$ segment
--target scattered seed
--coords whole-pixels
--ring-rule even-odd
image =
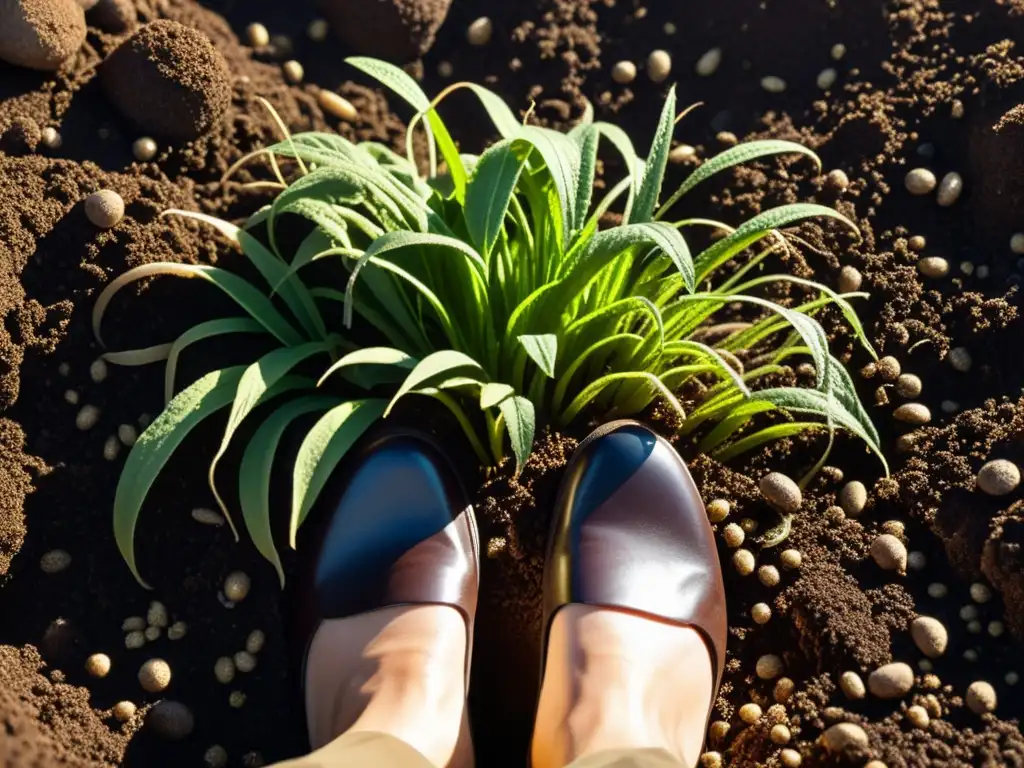
[[[829,67],[820,71],[816,78],[816,85],[822,90],[830,90],[835,83],[838,77],[837,69]]]
[[[918,669],[923,672],[930,672],[934,669],[932,662],[928,659],[920,659],[917,663]]]
[[[730,509],[730,505],[728,501],[723,499],[714,499],[707,505],[707,512],[709,520],[714,523],[722,522],[728,516]]]
[[[958,99],[954,99],[951,105],[951,117],[954,119],[963,119],[965,112],[965,108],[963,102]]]
[[[146,619],[149,626],[164,628],[169,625],[169,615],[166,607],[160,601],[152,601],[148,609]]]
[[[961,607],[959,613],[959,617],[964,621],[970,621],[978,618],[978,608],[974,605],[969,604]]]
[[[307,27],[306,33],[309,39],[315,42],[323,42],[327,37],[329,30],[329,26],[326,20],[317,18],[311,21]]]
[[[949,263],[945,258],[934,256],[920,258],[918,262],[918,270],[926,277],[934,279],[945,278],[949,273]]]
[[[772,727],[769,735],[772,742],[777,745],[784,745],[789,743],[791,739],[791,731],[786,725],[779,723]]]
[[[764,680],[771,680],[776,678],[782,673],[783,667],[783,661],[778,655],[772,654],[765,654],[758,658],[756,665],[756,673],[758,677]]]
[[[43,129],[41,136],[41,142],[46,149],[54,150],[59,149],[62,144],[62,138],[57,129],[51,126],[48,126]]]
[[[185,621],[178,621],[170,626],[167,633],[168,639],[174,641],[182,639],[186,635],[188,627]]]
[[[67,403],[73,405],[77,405],[79,401],[79,395],[77,391],[69,389],[64,394],[64,398]]]
[[[756,564],[754,556],[749,550],[743,549],[739,549],[733,554],[732,561],[733,565],[738,574],[742,576],[746,576],[752,573]]]
[[[244,704],[246,700],[245,694],[241,691],[235,690],[229,696],[229,703],[232,708],[241,708]]]
[[[90,676],[98,678],[104,678],[109,674],[111,667],[111,661],[110,657],[102,653],[97,653],[89,656],[86,661],[85,666],[86,671]]]
[[[160,638],[162,629],[156,626],[149,626],[144,631],[144,637],[149,642],[154,642]]]
[[[668,158],[671,163],[676,164],[688,163],[696,157],[696,151],[693,146],[686,144],[680,144],[671,150]]]
[[[124,216],[125,210],[124,201],[118,193],[108,189],[104,189],[89,195],[86,199],[84,205],[86,216],[93,225],[102,229],[109,229],[118,224]]]
[[[846,52],[846,46],[842,43],[837,43],[832,46],[830,53],[833,60],[837,61],[841,60],[844,56]]]
[[[171,669],[167,662],[162,659],[155,658],[147,661],[141,666],[138,675],[139,682],[145,691],[153,693],[165,690],[171,682]]]
[[[158,146],[155,140],[150,137],[139,137],[133,144],[133,154],[136,160],[140,162],[146,162],[152,160],[156,155],[158,151]]]
[[[241,602],[248,595],[251,585],[251,581],[246,573],[239,571],[234,571],[227,576],[224,583],[223,591],[228,600],[234,603]]]
[[[943,412],[947,414],[953,414],[957,412],[960,408],[959,403],[949,400],[944,400],[940,403],[940,407]]]
[[[877,564],[885,570],[894,570],[901,574],[905,573],[907,562],[907,550],[902,541],[894,535],[886,533],[879,536],[871,543],[870,554]]]
[[[355,122],[358,118],[358,112],[352,103],[340,95],[332,91],[325,89],[321,89],[318,94],[318,103],[321,109],[330,114],[346,122]]]
[[[493,22],[487,17],[480,17],[471,23],[467,29],[467,40],[471,46],[481,46],[485,45],[491,40],[493,32]]]
[[[979,471],[976,479],[978,487],[985,493],[992,496],[1005,496],[1016,490],[1021,481],[1020,471],[1016,464],[1005,459],[996,459],[986,463]]]
[[[825,747],[829,752],[840,753],[848,749],[866,749],[869,743],[867,733],[859,726],[852,723],[838,723],[828,728],[822,735],[822,741]]]
[[[213,745],[206,750],[203,757],[205,765],[209,768],[223,768],[227,765],[228,759],[228,754],[224,747],[220,745]]]
[[[860,272],[854,267],[847,265],[842,268],[839,274],[838,282],[838,286],[841,293],[850,293],[859,290],[862,284],[863,278]]]
[[[785,704],[794,693],[796,687],[794,681],[787,677],[780,677],[773,688],[773,698],[779,704]],[[776,707],[772,706],[769,710],[770,715]]]
[[[847,698],[851,700],[862,700],[866,695],[866,689],[863,681],[859,674],[853,671],[845,671],[840,677],[839,683],[842,691]]]
[[[923,552],[917,551],[911,551],[908,555],[908,568],[911,570],[919,571],[925,568],[927,564],[927,559]]]
[[[728,523],[722,531],[722,536],[727,546],[731,548],[736,548],[742,545],[745,539],[745,534],[742,528],[735,523]]]
[[[110,461],[116,460],[120,452],[121,444],[116,435],[111,435],[106,438],[104,444],[102,453],[105,460]]]
[[[55,574],[67,569],[70,565],[72,560],[71,556],[67,551],[59,549],[54,549],[44,554],[40,560],[40,567],[43,572],[47,574]]]
[[[918,403],[906,403],[895,409],[893,415],[896,420],[916,426],[920,426],[928,424],[931,420],[931,415],[929,410],[925,405]]]
[[[760,706],[755,703],[748,703],[741,706],[739,710],[739,716],[742,721],[749,725],[755,724],[762,717],[762,710]]]
[[[989,602],[992,598],[992,594],[991,590],[986,584],[979,582],[975,582],[970,585],[969,592],[971,597],[976,603],[983,604]]]
[[[612,69],[612,79],[617,83],[625,85],[634,81],[637,75],[637,66],[631,61],[623,60],[616,63]]]
[[[757,532],[759,526],[757,522],[751,518],[742,518],[739,524],[745,535],[752,535]]]
[[[878,360],[876,364],[876,370],[883,380],[890,382],[896,381],[901,373],[901,365],[895,357],[891,356],[885,356]]]
[[[138,630],[128,632],[125,638],[125,647],[130,650],[141,648],[146,644],[146,637],[143,631]]]
[[[143,429],[147,428],[151,422],[151,418],[149,414],[144,413],[139,416],[138,420],[139,427]]]
[[[1001,637],[1005,631],[1005,627],[1003,622],[996,620],[989,622],[987,629],[988,634],[992,637],[995,638]]]
[[[971,710],[978,714],[982,714],[994,711],[997,706],[997,698],[995,690],[988,682],[982,681],[975,681],[968,686],[966,697],[966,703]]]
[[[738,144],[738,139],[734,133],[729,131],[721,131],[716,134],[716,140],[721,144],[728,147],[734,146]],[[722,230],[716,230],[720,232]]]
[[[711,723],[709,730],[709,741],[712,743],[718,743],[724,740],[728,733],[731,727],[727,721],[719,720]]]
[[[966,649],[963,654],[963,658],[967,661],[972,662],[976,662],[979,657],[977,651],[973,649]]]
[[[800,507],[802,503],[802,494],[796,483],[791,478],[781,473],[773,472],[762,477],[759,483],[759,487],[763,496],[769,504],[779,511],[785,514],[795,513]]]
[[[115,718],[121,722],[126,722],[132,719],[138,709],[132,701],[123,700],[115,704],[112,709],[112,713]]]
[[[863,511],[867,502],[867,491],[865,485],[859,481],[851,481],[845,485],[839,495],[839,503],[845,513],[851,517],[858,517]]]
[[[791,570],[799,569],[802,564],[802,556],[799,550],[793,549],[787,549],[782,552],[780,556],[780,560],[784,568]]]
[[[802,761],[802,755],[797,751],[790,748],[786,748],[781,751],[779,757],[784,768],[800,768]]]
[[[256,666],[256,660],[255,656],[247,651],[240,651],[234,654],[233,660],[236,668],[239,672],[246,673],[253,671]]]
[[[935,188],[937,184],[937,180],[933,172],[925,168],[918,167],[908,172],[905,177],[905,185],[907,190],[914,195],[925,195],[931,193]]]
[[[293,84],[298,84],[304,79],[304,69],[301,63],[295,60],[287,60],[282,66],[282,71],[286,80]]]
[[[972,358],[969,351],[963,347],[955,347],[949,351],[949,360],[952,367],[958,372],[965,373],[969,371],[972,365]]]
[[[59,376],[66,377],[70,374],[70,365],[65,362],[59,364],[58,369]]]
[[[1004,680],[1006,684],[1011,686],[1015,685],[1019,682],[1020,678],[1019,674],[1015,671],[1011,671],[1006,673]]]
[[[697,75],[705,77],[713,75],[720,66],[722,59],[722,52],[721,48],[716,47],[708,50],[697,60],[695,67],[695,71]]]
[[[874,362],[870,362],[864,366],[860,370],[860,374],[862,378],[870,380],[874,377],[877,372],[877,367]]]
[[[771,75],[762,78],[760,82],[762,88],[769,93],[781,93],[785,91],[787,86],[786,81],[779,77]]]
[[[771,608],[765,603],[756,603],[751,609],[751,614],[752,618],[756,624],[762,625],[768,622],[771,617]]]
[[[778,585],[780,580],[780,575],[778,570],[775,566],[769,565],[763,565],[758,570],[758,577],[761,584],[767,587],[774,587]]]
[[[719,752],[713,751],[709,751],[701,755],[700,762],[701,768],[721,768],[724,764],[722,756]]]
[[[86,405],[81,408],[76,416],[76,426],[79,430],[86,431],[94,427],[99,420],[100,414],[100,410],[97,406],[91,405]]]
[[[918,649],[929,658],[937,658],[945,653],[948,643],[948,633],[943,623],[937,619],[926,616],[919,616],[911,623],[910,630],[911,636]]]
[[[977,277],[980,279],[984,279],[988,277],[989,273],[989,267],[985,264],[977,266]]]
[[[969,276],[974,273],[974,264],[969,261],[962,261],[959,266],[962,273]]]
[[[1024,255],[1024,232],[1020,232],[1013,234],[1010,240],[1010,248],[1013,253],[1019,255]]]
[[[128,632],[131,631],[140,631],[144,630],[146,626],[146,622],[144,618],[140,616],[126,618],[122,625],[122,631]]]
[[[194,717],[190,710],[182,703],[169,700],[161,700],[149,712],[146,718],[146,727],[151,730],[160,738],[175,741],[183,739],[191,733],[194,727]]]
[[[952,206],[959,198],[963,190],[963,180],[959,173],[953,172],[949,172],[943,178],[938,188],[937,199],[938,206],[947,207]]]
[[[672,62],[670,54],[664,50],[659,49],[651,52],[647,60],[646,67],[648,76],[653,82],[658,83],[662,82],[667,79],[671,72],[672,66]]]
[[[214,666],[214,674],[217,681],[223,684],[228,684],[234,680],[236,669],[235,664],[233,659],[225,656],[217,659]]]
[[[263,648],[265,644],[265,633],[261,630],[256,629],[252,631],[246,639],[245,648],[248,653],[253,654],[259,653]]]
[[[910,666],[902,662],[894,662],[882,666],[870,673],[868,680],[868,687],[871,693],[879,698],[888,699],[899,698],[907,694],[914,685],[914,672]]]
[[[208,525],[220,526],[224,524],[225,520],[221,514],[211,509],[198,507],[191,511],[192,518],[198,522]]]
[[[919,396],[922,390],[922,383],[920,378],[913,374],[901,374],[896,381],[896,391],[901,397],[912,398]]]
[[[914,251],[922,251],[926,246],[926,239],[920,235],[915,235],[908,239],[908,247]]]
[[[826,183],[834,189],[841,191],[845,191],[848,187],[850,182],[847,174],[842,169],[833,169],[825,176]]]
[[[980,621],[975,620],[967,623],[967,631],[972,634],[980,634],[982,630],[982,625]]]
[[[268,46],[270,42],[270,35],[268,29],[262,23],[251,23],[246,29],[246,33],[250,46],[254,48],[262,48]]]

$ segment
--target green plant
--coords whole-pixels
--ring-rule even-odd
[[[209,474],[210,487],[230,522],[214,473],[237,428],[255,407],[283,394],[293,395],[260,425],[245,448],[239,472],[239,500],[244,521],[259,551],[284,575],[271,533],[269,501],[270,468],[284,430],[302,415],[320,414],[300,446],[293,469],[290,544],[336,464],[364,431],[410,393],[435,398],[451,410],[483,465],[502,459],[507,439],[520,469],[530,454],[537,422],[563,427],[587,410],[600,418],[640,413],[659,399],[678,417],[678,434],[696,440],[698,449],[725,459],[771,440],[813,429],[843,428],[863,439],[881,460],[877,436],[845,369],[829,353],[825,334],[812,315],[826,305],[838,306],[866,349],[874,355],[849,301],[826,287],[785,274],[754,275],[769,254],[789,245],[778,229],[811,216],[830,217],[856,227],[832,209],[810,204],[787,205],[758,215],[736,228],[701,218],[668,223],[661,219],[693,187],[721,170],[760,157],[785,152],[817,157],[799,144],[766,140],[736,146],[699,166],[664,204],[658,206],[676,114],[674,90],[669,92],[647,159],[640,159],[622,129],[587,118],[568,134],[522,124],[496,95],[472,83],[454,85],[431,103],[411,78],[391,65],[362,57],[348,61],[384,84],[418,110],[408,129],[406,158],[376,143],[354,144],[336,135],[296,134],[252,155],[269,157],[279,195],[241,227],[194,212],[167,211],[208,223],[236,245],[263,277],[266,290],[218,267],[165,264],[139,266],[112,281],[97,300],[92,321],[97,338],[106,306],[122,286],[153,275],[173,275],[208,280],[234,299],[246,315],[199,324],[168,345],[106,355],[114,363],[141,364],[166,359],[166,409],[139,438],[124,467],[113,507],[117,546],[140,583],[133,550],[135,523],[151,484],[181,440],[205,417],[230,405],[230,415]],[[238,333],[270,335],[280,346],[251,364],[214,371],[174,394],[175,367],[181,351],[201,339]],[[434,107],[455,88],[468,88],[479,98],[502,138],[478,156],[461,155]],[[626,174],[592,207],[599,144],[604,139],[621,157]],[[818,374],[815,388],[762,387],[793,355],[811,359]],[[359,318],[384,344],[359,348],[326,324],[320,310],[332,303],[343,308],[345,327]],[[739,302],[760,313],[755,322],[716,327],[726,335],[715,347],[700,341],[717,312]],[[282,254],[278,225],[284,216],[303,217],[313,226],[295,253]],[[805,294],[805,302],[789,309],[753,293],[757,288],[786,281]],[[726,235],[693,257],[682,230],[711,225]],[[413,160],[412,136],[422,123],[428,137],[430,175],[422,179]],[[303,268],[325,260],[337,271],[334,281],[311,289],[303,282]],[[704,394],[687,413],[675,394],[700,382]],[[601,230],[598,221],[621,202],[623,225]],[[319,381],[292,372],[313,358],[322,361]],[[757,349],[762,360],[746,371],[735,354]],[[782,410],[790,419],[765,424],[755,416]],[[277,158],[291,162],[298,179],[287,183]],[[338,385],[387,396],[345,397]],[[728,271],[722,268],[753,247],[742,266]],[[438,150],[448,170],[437,174]],[[268,245],[249,232],[264,229]]]

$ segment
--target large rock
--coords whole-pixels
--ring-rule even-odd
[[[51,71],[58,69],[62,63],[79,50],[86,37],[86,27],[83,8],[74,0],[0,0],[0,59],[16,65],[38,70]]]
[[[199,31],[169,20],[158,20],[145,25],[119,46],[101,66],[101,81],[107,96],[123,115],[149,134],[173,140],[188,141],[203,135],[223,115],[231,101],[231,76],[226,61],[208,38]]]
[[[425,54],[434,42],[435,34],[445,19],[452,0],[320,0],[321,9],[335,33],[355,52],[399,62],[409,61]]]

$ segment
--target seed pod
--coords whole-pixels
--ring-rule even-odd
[[[763,565],[758,570],[758,577],[761,584],[767,587],[774,587],[778,585],[780,580],[780,575],[778,570],[775,566],[767,565]]]
[[[755,560],[754,556],[749,550],[743,549],[739,549],[734,554],[732,560],[734,568],[740,576],[746,576],[753,572],[755,565]]]
[[[921,403],[906,403],[901,405],[894,411],[893,415],[896,420],[916,426],[922,426],[928,424],[931,420],[931,415],[929,409]]]
[[[796,513],[802,504],[802,494],[796,483],[791,478],[781,473],[773,472],[762,477],[759,483],[760,491],[769,504],[782,513],[789,514]]]
[[[340,95],[331,91],[325,89],[321,89],[318,94],[318,104],[322,110],[346,122],[355,122],[358,118],[358,113],[353,104]]]
[[[729,502],[723,499],[713,499],[707,506],[707,512],[709,520],[713,523],[718,523],[724,521],[728,515],[730,510],[730,506]]]
[[[728,523],[722,531],[722,536],[727,546],[731,548],[736,548],[742,545],[745,539],[745,534],[742,528],[735,523]]]

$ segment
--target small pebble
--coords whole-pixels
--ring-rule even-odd
[[[983,604],[989,602],[992,598],[992,594],[991,590],[986,584],[979,582],[975,582],[970,585],[969,592],[971,597],[976,603]]]
[[[862,700],[866,695],[866,689],[862,678],[855,671],[845,671],[840,677],[839,683],[841,689],[846,697],[851,700]]]
[[[1015,491],[1021,483],[1020,471],[1016,464],[1005,459],[995,459],[982,466],[977,475],[976,481],[979,488],[988,495],[999,497],[1007,495]]]
[[[969,351],[963,347],[955,347],[949,351],[949,361],[952,367],[958,372],[965,373],[969,371],[972,365],[972,358]]]
[[[304,75],[304,69],[301,63],[295,60],[287,60],[282,66],[282,71],[286,80],[290,83],[295,84],[302,82]]]
[[[905,177],[905,185],[907,190],[914,195],[925,195],[931,193],[935,188],[937,184],[937,180],[933,172],[925,168],[915,168],[907,173]]]
[[[791,731],[786,725],[779,723],[772,727],[769,735],[771,740],[774,744],[782,746],[788,744],[791,739]]]
[[[124,201],[118,193],[108,189],[104,189],[91,194],[86,198],[84,206],[86,215],[90,222],[97,227],[104,229],[112,228],[120,222],[124,215],[125,211]]]
[[[249,593],[251,585],[251,581],[246,573],[239,571],[235,571],[227,575],[224,583],[223,590],[225,597],[233,603],[241,602]]]
[[[213,745],[206,750],[203,758],[205,765],[209,768],[223,768],[227,765],[228,759],[228,754],[225,748],[220,745]]]
[[[982,681],[975,681],[968,687],[965,699],[968,706],[972,711],[978,714],[982,714],[991,712],[995,710],[997,706],[997,698],[995,690],[988,682]]]
[[[781,93],[785,91],[787,86],[786,81],[779,77],[771,75],[762,78],[760,82],[762,89],[770,93]]]
[[[332,91],[325,89],[321,89],[318,94],[318,104],[322,110],[346,122],[355,122],[358,118],[358,112],[352,103],[340,95]]]
[[[158,151],[158,146],[155,140],[149,137],[140,137],[133,144],[133,154],[136,160],[140,162],[147,162],[153,159],[156,155]]]
[[[86,671],[90,676],[98,678],[104,678],[109,674],[111,667],[111,661],[110,657],[102,653],[97,653],[89,656],[86,661],[85,666]]]
[[[738,143],[738,139],[734,133],[729,131],[721,131],[716,134],[716,140],[722,145],[727,147],[736,146]]]
[[[470,45],[477,46],[484,46],[491,40],[493,33],[493,23],[489,17],[480,17],[471,23],[467,29],[466,38]]]
[[[125,647],[130,650],[141,648],[146,644],[146,637],[143,631],[139,630],[135,630],[127,633],[125,637]]]
[[[100,409],[93,405],[86,405],[81,408],[76,416],[76,426],[79,430],[86,431],[94,427],[99,420],[100,414]]]
[[[839,503],[845,513],[851,517],[858,517],[863,511],[867,502],[867,490],[864,484],[859,481],[851,481],[845,485],[839,495]]]
[[[914,251],[922,251],[926,246],[926,239],[920,235],[915,235],[908,239],[908,247]]]
[[[963,190],[963,180],[959,173],[951,172],[945,175],[939,185],[936,199],[939,206],[946,207],[952,206],[959,198]]]
[[[771,617],[771,608],[765,603],[756,603],[751,609],[751,616],[756,624],[762,625],[768,622]]]
[[[850,182],[847,174],[842,169],[834,169],[826,175],[826,182],[833,188],[842,191],[846,190],[848,187]]]
[[[121,722],[127,722],[133,718],[137,710],[136,705],[130,701],[124,700],[115,704],[112,711],[114,717]]]
[[[154,642],[160,638],[162,632],[161,627],[151,626],[144,629],[144,637],[149,642]]]
[[[907,558],[907,551],[905,545],[897,537],[890,534],[882,534],[873,541],[870,548],[870,554],[877,564],[885,570],[894,570],[901,574],[906,572]]]
[[[779,757],[784,768],[800,768],[802,761],[802,757],[799,751],[789,748],[781,750]]]
[[[174,641],[182,639],[187,634],[187,624],[183,621],[178,621],[171,625],[168,629],[167,633],[168,639]]]
[[[194,717],[190,710],[182,703],[169,700],[161,700],[148,713],[146,719],[146,727],[153,731],[158,737],[168,740],[175,741],[183,739],[191,733],[194,727]]]
[[[919,403],[906,403],[896,408],[893,414],[894,418],[898,421],[910,424],[914,426],[920,426],[928,424],[931,420],[931,414],[927,406]]]
[[[913,398],[919,396],[922,390],[922,383],[920,378],[913,374],[901,374],[896,381],[896,391],[901,397],[908,398]]]
[[[917,266],[921,274],[928,278],[937,279],[945,277],[949,274],[949,263],[945,258],[934,256],[930,256],[919,259]]]
[[[759,488],[763,496],[769,504],[779,511],[785,514],[792,514],[799,510],[802,503],[802,493],[796,483],[786,475],[776,472],[772,472],[762,477],[759,483]]]
[[[214,674],[217,681],[223,684],[228,684],[234,680],[236,670],[233,658],[224,656],[217,659],[214,666]]]
[[[695,67],[696,74],[703,77],[711,76],[716,72],[722,61],[722,52],[721,48],[715,47],[704,53],[697,61]]]
[[[246,640],[245,647],[246,651],[251,654],[257,654],[262,650],[265,644],[265,633],[261,630],[257,630],[252,631],[248,636]]]
[[[60,148],[62,144],[62,138],[57,129],[51,126],[48,126],[43,129],[41,137],[41,141],[44,147],[51,150],[56,150]]]
[[[245,694],[241,691],[235,690],[229,696],[229,703],[232,708],[240,708],[245,704],[246,698]]]
[[[64,398],[67,403],[71,405],[77,405],[79,402],[79,395],[77,391],[69,389],[64,393]]]
[[[148,609],[146,619],[149,626],[164,628],[169,625],[169,614],[166,607],[160,601],[152,601]]]
[[[212,509],[197,507],[191,511],[192,518],[198,522],[208,525],[220,526],[225,524],[225,520],[221,514]]]
[[[829,67],[820,71],[816,78],[817,87],[822,90],[830,90],[837,80],[838,76],[838,72],[835,68]]]
[[[56,574],[68,568],[72,561],[71,555],[67,551],[59,549],[54,549],[44,554],[40,560],[40,567],[43,572],[47,574]]]
[[[778,585],[780,580],[780,575],[778,570],[775,566],[769,565],[762,565],[758,570],[758,578],[762,585],[769,587],[774,587]]]
[[[837,43],[832,46],[830,52],[831,58],[836,61],[841,60],[844,56],[846,52],[846,46],[842,43]]]
[[[240,651],[234,654],[233,660],[236,668],[239,672],[246,673],[253,671],[256,666],[256,657],[247,651]]]
[[[674,164],[688,163],[696,157],[696,151],[693,146],[686,144],[680,144],[671,150],[669,154],[669,161]]]
[[[329,30],[329,26],[326,20],[318,18],[311,21],[307,27],[307,36],[314,42],[323,42],[327,38]]]
[[[137,439],[137,433],[135,427],[129,424],[123,424],[118,427],[118,432],[117,436],[121,443],[127,447],[130,447],[134,445]]]
[[[926,616],[918,616],[911,624],[910,630],[912,639],[919,650],[929,658],[937,658],[945,652],[948,644],[948,633],[942,622],[937,619]]]
[[[718,523],[723,521],[728,515],[730,511],[730,506],[729,502],[723,499],[714,499],[707,505],[707,512],[709,520],[713,523]]]
[[[987,629],[989,636],[996,638],[1001,637],[1005,631],[1005,627],[1002,621],[994,620],[988,624]]]
[[[153,693],[165,690],[171,682],[171,669],[167,662],[162,659],[155,658],[147,661],[139,668],[138,678],[142,688],[148,692]]]
[[[741,720],[745,723],[749,725],[755,724],[762,717],[762,710],[760,706],[754,703],[748,703],[741,706],[738,713]]]
[[[141,631],[145,629],[146,625],[146,619],[140,616],[126,618],[122,625],[122,631],[128,632],[129,631]]]
[[[1010,248],[1012,252],[1017,255],[1024,255],[1024,231],[1013,234],[1010,240]]]
[[[745,534],[742,528],[737,523],[728,523],[722,531],[722,537],[728,547],[732,548],[736,548],[742,545],[745,539]]]
[[[914,672],[910,666],[902,662],[894,662],[882,666],[870,673],[868,680],[868,688],[872,694],[880,698],[887,699],[899,698],[905,695],[912,689],[914,682]]]
[[[852,723],[838,723],[828,728],[822,735],[822,742],[828,751],[834,753],[840,753],[848,749],[864,749],[868,747],[869,741],[867,734],[860,726]]]
[[[782,552],[780,556],[780,560],[784,568],[791,570],[799,569],[802,564],[802,556],[799,550],[793,549],[787,549]]]
[[[927,559],[923,552],[917,551],[912,551],[908,553],[908,568],[911,570],[919,571],[924,569],[927,564]]]
[[[256,48],[262,48],[268,46],[270,42],[270,34],[266,27],[260,23],[251,23],[246,29],[246,35],[251,47]]]
[[[978,608],[974,605],[967,604],[961,607],[959,611],[959,617],[964,621],[969,621],[977,619],[978,615]]]
[[[772,654],[765,654],[758,658],[756,664],[756,673],[758,677],[764,680],[772,680],[779,676],[783,670],[783,661],[778,655]]]
[[[647,59],[646,68],[648,76],[653,82],[658,83],[665,81],[671,73],[672,65],[671,55],[665,50],[658,49],[651,52]]]
[[[120,452],[121,444],[115,434],[107,437],[104,443],[102,454],[105,460],[110,461],[116,460]]]
[[[754,556],[749,550],[743,549],[739,549],[733,554],[732,561],[734,567],[738,574],[742,576],[750,575],[753,571],[756,563]]]
[[[776,702],[780,704],[785,704],[795,691],[795,684],[793,680],[787,677],[781,677],[776,683],[773,689],[773,697]],[[771,712],[772,708],[768,711]]]
[[[859,290],[863,282],[863,278],[860,272],[854,267],[847,265],[841,269],[838,280],[838,286],[841,293],[851,293]]]
[[[635,81],[637,74],[637,67],[632,61],[624,60],[616,63],[612,69],[612,79],[617,83],[625,85]]]

